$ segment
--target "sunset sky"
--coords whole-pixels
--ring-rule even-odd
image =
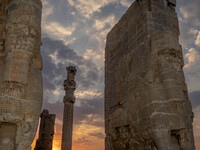
[[[66,67],[70,65],[76,66],[77,70],[76,80],[77,84],[76,94],[76,100],[74,113],[73,150],[104,150],[104,78],[104,52],[106,35],[110,30],[118,21],[128,8],[135,0],[42,0],[43,5],[42,24],[42,43],[41,52],[43,59],[43,73],[44,92],[43,109],[48,109],[50,113],[56,114],[56,119],[55,134],[53,144],[53,150],[60,150],[61,142],[61,135],[63,111],[63,102],[62,102],[64,94],[63,86],[63,82],[66,78]],[[180,43],[182,44],[185,63],[184,71],[189,91],[190,99],[192,103],[195,116],[194,121],[194,130],[197,150],[200,150],[200,137],[200,14],[200,0],[177,0],[177,11],[179,19],[181,35],[180,36]]]

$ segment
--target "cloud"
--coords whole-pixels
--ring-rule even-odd
[[[90,141],[87,137],[81,137],[83,138],[79,138],[73,143],[78,144],[88,144],[86,145],[91,144],[94,142],[92,141]]]
[[[199,87],[200,79],[200,53],[197,49],[193,48],[192,48],[187,51],[187,52],[184,56],[186,64],[185,63],[184,70],[186,81],[186,82],[188,85],[189,92],[200,91],[200,85]]]
[[[104,110],[104,102],[102,98],[95,98],[97,99],[92,99],[88,100],[84,99],[77,100],[78,106],[75,106],[75,116],[74,120],[75,124],[81,124],[83,120],[86,124],[95,126],[99,127],[103,127],[104,125],[104,116],[103,118]]]
[[[110,3],[112,3],[116,1],[114,0],[104,0],[100,1],[92,0],[74,0],[73,2],[70,0],[69,3],[71,6],[75,7],[78,12],[82,15],[87,18],[90,18],[94,12],[96,12],[100,11],[100,8]]]
[[[195,46],[196,44],[199,48],[200,46],[200,30],[197,35],[197,37],[195,41]]]
[[[98,98],[94,99],[89,99],[91,100],[85,99],[76,99],[76,102],[74,106],[74,116],[73,127],[74,125],[73,134],[73,143],[77,146],[94,144],[94,143],[98,144],[99,143],[103,148],[104,132],[104,118],[103,120],[104,112],[104,105],[103,107],[104,102],[102,98]],[[57,145],[59,146],[61,141],[62,133],[62,125],[64,105],[62,102],[50,103],[47,102],[43,104],[43,109],[48,109],[51,114],[56,114],[56,123],[55,140]],[[80,147],[77,148],[80,149]],[[95,137],[96,139],[93,138]]]
[[[192,48],[188,50],[188,54],[187,52],[184,57],[188,63],[185,65],[185,68],[189,68],[193,66],[197,65],[197,62],[199,65],[200,61],[199,63],[200,59],[200,53],[194,48]]]
[[[52,22],[48,23],[45,23],[43,26],[43,32],[48,33],[54,34],[52,35],[60,38],[58,39],[65,39],[66,35],[67,36],[73,35],[72,34],[76,27],[76,25],[73,25],[66,27],[61,24],[57,22]]]
[[[80,55],[84,55],[85,59],[89,59],[100,69],[104,64],[102,60],[104,60],[104,52],[105,42],[106,36],[109,31],[123,14],[127,10],[127,6],[134,0],[104,0],[100,1],[90,0],[89,1],[83,0],[72,0],[66,1],[64,0],[59,2],[51,0],[43,0],[44,4],[44,8],[45,14],[43,18],[42,29],[44,36],[50,37],[54,39],[59,39],[63,40],[65,44],[69,44],[69,46],[73,48]],[[86,87],[88,82],[83,81],[83,85],[85,83]]]
[[[45,21],[46,19],[49,15],[54,13],[54,7],[51,5],[50,4],[47,0],[43,0],[42,2],[43,6],[42,15],[42,21]]]
[[[200,91],[195,91],[191,93],[189,93],[189,98],[191,102],[193,109],[194,109],[199,106],[200,106]]]
[[[104,139],[105,138],[105,134],[101,133],[89,133],[89,136],[92,136],[100,139]]]
[[[109,25],[110,29],[116,22],[116,20],[114,15],[110,15],[112,16],[108,16],[107,18],[99,19],[95,19],[95,23],[94,26],[97,30],[98,31],[103,29],[107,26],[105,25]]]
[[[77,83],[77,96],[81,98],[94,96],[98,96],[102,95],[102,91],[98,90],[96,86],[100,84],[102,84],[102,72],[98,71],[101,70],[89,59],[84,58],[83,56],[79,56],[75,51],[67,46],[63,41],[59,40],[54,40],[50,38],[46,37],[42,39],[42,44],[43,42],[41,53],[42,51],[43,63],[43,69],[42,74],[43,72],[44,90],[46,96],[47,94],[52,95],[45,98],[50,98],[50,100],[48,101],[54,102],[60,99],[62,99],[61,94],[62,96],[64,91],[63,88],[63,82],[66,78],[66,73],[67,75],[66,68],[68,66],[76,66],[77,70],[76,78],[75,79]],[[59,98],[53,100],[52,97],[55,98]],[[103,88],[103,84],[101,88],[102,90]]]
[[[89,18],[96,12],[100,12],[102,8],[109,5],[114,3],[117,6],[122,5],[127,8],[135,1],[133,0],[103,0],[99,1],[93,0],[69,0],[68,3],[73,7],[82,15],[87,18]],[[112,10],[113,12],[113,9],[109,9]],[[110,10],[109,12],[111,12]]]
[[[93,90],[85,91],[75,92],[75,94],[77,98],[86,98],[90,99],[95,96],[96,97],[102,97],[103,95],[102,91],[101,91],[97,89],[91,89]]]
[[[189,48],[191,44],[195,41],[195,37],[198,31],[199,30],[197,30],[192,26],[190,25],[192,24],[188,24],[180,23],[180,32],[181,30],[180,42],[182,45],[184,49],[188,49],[188,46]]]
[[[181,32],[180,41],[183,46],[184,49],[189,48],[191,48],[192,44],[194,44],[196,34],[198,33],[200,22],[200,16],[198,15],[200,12],[199,8],[197,7],[200,5],[200,1],[198,0],[192,0],[190,1],[184,0],[180,1],[177,1],[178,6],[177,9],[178,14],[180,23],[180,30]]]
[[[89,125],[100,127],[103,127],[104,125],[104,121],[103,117],[104,111],[104,102],[102,98],[98,98],[94,99],[89,99],[91,100],[85,99],[76,99],[76,102],[74,106],[74,123],[75,125],[82,124],[83,122]],[[46,102],[43,105],[43,109],[48,109],[50,113],[56,114],[56,118],[61,121],[63,120],[63,114],[64,106],[63,102],[50,103]]]
[[[179,9],[184,21],[185,22],[193,24],[196,26],[199,26],[200,24],[200,15],[199,17],[200,12],[199,8],[200,2],[199,0],[195,0],[189,1],[184,0],[184,2],[181,2],[182,4]]]
[[[131,5],[134,1],[135,0],[121,0],[121,4],[127,7],[130,7]]]

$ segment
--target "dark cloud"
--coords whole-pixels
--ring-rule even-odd
[[[87,76],[93,80],[97,80],[98,76],[96,72],[94,71],[89,71],[87,74]]]
[[[200,105],[200,91],[195,91],[191,93],[189,93],[189,96],[193,109]]]
[[[48,5],[53,7],[54,8],[54,12],[49,15],[46,19],[49,21],[47,22],[58,22],[62,24],[64,26],[70,26],[75,18],[74,17],[71,13],[72,12],[76,10],[68,4],[67,1],[58,1],[60,2],[53,0],[48,0]]]
[[[56,118],[59,120],[62,120],[63,119],[63,115],[64,105],[62,102],[51,103],[53,104],[49,103],[45,102],[44,104],[43,102],[43,109],[45,109],[49,110],[49,113],[54,114],[56,114]]]
[[[66,67],[72,65],[72,66],[76,66],[77,70],[76,80],[78,88],[86,90],[90,88],[91,86],[95,85],[99,76],[98,73],[98,69],[94,63],[89,60],[85,60],[82,56],[80,56],[72,49],[65,45],[63,41],[59,40],[54,40],[50,38],[46,37],[45,37],[41,39],[43,44],[41,49],[41,51],[43,59],[43,72],[42,70],[43,75],[44,85],[44,90],[55,90],[57,86],[61,88],[64,80],[66,77]]]
[[[86,122],[90,125],[98,126],[99,127],[103,127],[104,125],[103,117],[104,115],[104,102],[102,98],[98,98],[94,99],[89,99],[91,100],[83,99],[77,99],[74,108],[74,124],[81,124],[81,121],[86,120]],[[61,102],[57,102],[55,103],[44,103],[43,105],[43,109],[48,109],[50,113],[55,114],[57,119],[62,121],[63,120],[63,116],[64,104]],[[96,120],[100,120],[96,118],[101,118],[102,121],[98,121]],[[79,106],[76,105],[76,103],[79,103]],[[90,114],[90,118],[89,116]]]
[[[178,7],[177,6],[178,10],[178,11],[183,19],[184,19],[184,22],[186,22],[190,24],[192,24],[196,26],[199,26],[200,24],[200,15],[199,17],[200,11],[199,7],[200,5],[200,1],[198,0],[189,0],[191,1],[185,0],[181,0],[183,1],[177,1]]]
[[[69,60],[73,60],[78,62],[76,63],[83,63],[83,61],[84,61],[82,57],[77,54],[74,50],[65,45],[63,41],[59,40],[54,40],[50,38],[46,37],[42,38],[42,44],[43,42],[42,48],[42,52],[48,55],[48,54],[52,54],[57,53],[57,56],[58,58],[64,60],[62,61]]]
[[[96,121],[97,119],[95,118],[101,118],[103,121],[104,107],[104,103],[103,99],[99,98],[97,99],[90,99],[92,100],[81,99],[77,100],[80,102],[80,107],[75,106],[75,111],[74,116],[75,114],[74,120],[75,124],[77,124],[81,123],[82,120],[87,120],[87,123],[91,125],[104,127],[104,122],[102,121]],[[90,117],[88,117],[88,115],[93,115]]]
[[[80,103],[80,107],[75,106],[74,113],[74,120],[75,124],[81,124],[81,121],[86,120],[86,122],[90,125],[98,126],[99,127],[103,127],[104,125],[103,117],[104,115],[104,102],[102,98],[97,98],[95,99],[89,99],[91,100],[83,99],[78,99],[79,103]],[[100,119],[98,118],[101,118],[101,121],[96,121]],[[90,118],[89,116],[90,114]]]
[[[56,90],[56,86],[53,84],[49,82],[48,81],[48,77],[44,76],[43,77],[43,85],[44,87],[43,88],[47,90]]]
[[[123,6],[122,4],[118,2],[113,2],[115,3],[109,3],[109,4],[104,6],[100,8],[100,11],[95,12],[93,15],[94,18],[100,19],[104,19],[111,15],[115,15],[116,18],[120,19],[122,15],[123,14],[127,11],[127,7]]]
[[[180,0],[182,1],[177,1],[177,11],[179,19],[180,27],[181,36],[180,37],[180,41],[183,46],[184,49],[189,48],[194,46],[194,42],[196,37],[196,31],[200,30],[200,10],[199,8],[200,2],[199,0],[189,0],[191,1],[185,0]]]

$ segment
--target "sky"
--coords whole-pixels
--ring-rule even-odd
[[[42,0],[43,5],[42,22],[42,43],[41,52],[43,59],[43,69],[42,73],[43,77],[44,90],[43,109],[48,109],[50,113],[56,114],[56,119],[55,132],[53,144],[53,150],[60,150],[63,113],[63,99],[64,93],[63,86],[63,82],[66,78],[66,67],[71,65],[77,68],[76,80],[77,84],[77,88],[75,93],[76,101],[74,108],[73,150],[104,150],[104,70],[104,59],[106,36],[111,29],[118,21],[128,8],[135,0]],[[200,85],[199,87],[200,79],[200,8],[200,0],[178,0],[176,10],[178,14],[181,35],[180,36],[180,42],[182,46],[185,64],[184,69],[186,81],[187,85],[188,85],[189,95],[193,108],[194,116],[194,129],[196,145],[196,149],[200,150]],[[35,140],[32,146],[34,147]]]

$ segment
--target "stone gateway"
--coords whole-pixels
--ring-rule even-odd
[[[182,49],[179,43],[179,28],[177,15],[175,11],[176,0],[136,0],[121,19],[113,28],[109,33],[107,37],[105,63],[105,106],[106,150],[195,150],[192,124],[193,118],[192,108],[188,96],[187,86],[185,82],[183,71],[183,62]]]
[[[35,136],[41,111],[43,93],[42,78],[41,74],[42,66],[42,59],[40,54],[41,38],[41,13],[42,5],[40,0],[0,0],[0,150],[31,150],[31,145]]]

